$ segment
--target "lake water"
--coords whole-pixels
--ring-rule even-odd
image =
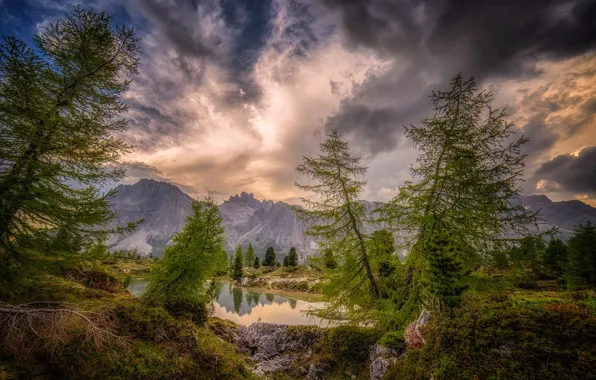
[[[268,322],[291,325],[315,325],[324,327],[330,325],[329,321],[305,314],[308,310],[322,304],[302,300],[288,296],[274,293],[236,286],[228,282],[217,282],[215,290],[215,296],[213,300],[214,312],[213,316],[229,320],[241,325],[249,325],[255,322]],[[131,282],[127,289],[137,296],[144,294],[147,282],[141,279],[136,279]]]

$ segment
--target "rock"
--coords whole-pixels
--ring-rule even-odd
[[[286,370],[291,367],[292,367],[296,359],[289,355],[285,355],[281,356],[278,356],[271,359],[259,362],[254,370],[254,373],[260,376],[273,372],[280,370]]]
[[[407,348],[414,349],[422,347],[426,342],[420,331],[420,327],[425,326],[430,318],[430,312],[423,310],[417,320],[408,325],[404,333],[404,337]]]
[[[376,344],[371,347],[370,354],[370,380],[377,380],[381,379],[388,369],[398,358],[403,351],[403,350],[400,351],[386,347],[381,345]]]
[[[316,328],[311,328],[297,327],[292,329],[287,325],[280,325],[272,323],[257,322],[249,326],[242,326],[238,328],[236,343],[240,351],[249,354],[253,360],[258,363],[254,371],[259,375],[275,371],[279,369],[289,369],[299,357],[306,357],[312,354],[311,347],[323,337],[323,330]]]

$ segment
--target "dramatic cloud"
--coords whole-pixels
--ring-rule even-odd
[[[579,195],[584,194],[591,196],[596,195],[596,146],[591,146],[581,150],[577,155],[570,154],[560,155],[549,161],[542,164],[535,174],[538,180],[545,181],[542,185],[556,191],[572,192]]]
[[[304,155],[315,155],[326,132],[337,128],[368,167],[365,199],[388,200],[410,176],[408,169],[418,153],[404,136],[403,125],[416,124],[433,113],[428,97],[433,90],[446,89],[451,78],[460,71],[465,77],[475,76],[481,88],[494,92],[494,107],[506,107],[518,131],[531,139],[522,152],[527,155],[524,192],[545,192],[556,200],[579,196],[596,203],[596,196],[588,181],[570,174],[581,172],[596,143],[596,70],[596,2],[589,0],[455,0],[274,0],[252,1],[214,0],[87,0],[82,5],[113,13],[115,22],[133,25],[142,39],[142,59],[139,71],[125,97],[130,128],[120,136],[135,146],[135,151],[123,158],[128,170],[126,184],[143,177],[173,182],[195,197],[216,190],[222,197],[247,190],[261,198],[294,201],[303,194],[292,185],[299,179],[294,169]],[[0,2],[4,17],[0,20],[0,33],[19,35],[30,43],[32,35],[70,8],[71,0]]]

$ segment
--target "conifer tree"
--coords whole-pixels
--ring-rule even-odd
[[[456,239],[464,263],[480,259],[487,261],[491,253],[509,246],[513,236],[527,235],[528,228],[537,226],[536,213],[531,213],[513,199],[519,194],[524,155],[520,153],[521,146],[528,141],[525,137],[513,138],[514,131],[512,123],[504,121],[507,115],[504,110],[494,109],[490,106],[493,97],[490,92],[478,91],[474,79],[464,80],[460,74],[452,80],[450,90],[434,92],[431,97],[434,108],[434,117],[423,120],[421,126],[406,127],[406,134],[421,153],[411,170],[414,180],[401,186],[397,195],[383,209],[388,222],[401,234],[401,248],[408,250],[406,262],[408,268],[404,282],[409,290],[404,293],[409,305],[399,306],[404,310],[412,310],[412,303],[419,303],[420,299],[416,296],[418,284],[427,265],[429,250],[428,245],[438,226],[448,231],[450,236]]]
[[[295,267],[298,266],[298,257],[297,252],[295,247],[291,247],[289,253],[286,257],[287,257],[287,266],[291,267]]]
[[[274,250],[273,247],[268,247],[266,251],[265,258],[262,263],[263,266],[269,266],[267,267],[275,266],[276,262],[276,255]]]
[[[325,248],[323,254],[323,261],[325,268],[329,269],[333,269],[337,268],[338,265],[333,253],[333,250],[330,248]]]
[[[565,275],[571,285],[580,287],[585,286],[596,287],[596,227],[588,221],[585,225],[577,225],[572,236],[568,241],[568,261],[566,266]]]
[[[286,267],[290,266],[289,265],[288,255],[284,256],[283,262],[283,266]]]
[[[307,208],[295,207],[295,211],[303,218],[312,224],[307,233],[321,240],[327,245],[336,247],[347,265],[342,265],[347,279],[341,288],[336,288],[333,297],[340,303],[349,302],[354,294],[360,293],[361,289],[366,289],[367,296],[360,296],[360,300],[375,300],[380,297],[376,279],[371,266],[363,224],[365,217],[365,209],[358,201],[366,182],[360,179],[366,173],[366,168],[360,165],[360,159],[352,156],[347,142],[342,140],[335,129],[320,146],[321,152],[316,158],[304,157],[303,162],[296,170],[313,183],[303,185],[295,184],[298,188],[314,193],[318,198],[302,200]],[[350,278],[354,281],[346,281]]]
[[[152,303],[162,305],[174,312],[197,308],[203,308],[208,299],[205,283],[215,274],[218,262],[218,253],[223,251],[224,231],[218,206],[211,197],[207,197],[203,202],[196,202],[192,204],[193,213],[188,219],[184,227],[173,239],[173,244],[165,249],[163,258],[157,262],[155,269],[151,271],[149,282],[144,298]]]
[[[239,281],[243,276],[244,275],[243,270],[243,265],[244,261],[243,258],[243,254],[241,245],[238,245],[235,256],[234,262],[233,271],[232,275],[233,279]]]
[[[259,269],[261,265],[259,257],[257,257],[259,256],[255,257],[253,265],[254,270],[255,269]]]
[[[245,266],[248,267],[252,266],[254,262],[255,256],[254,248],[250,242],[245,255]]]
[[[451,308],[457,306],[461,300],[461,295],[467,286],[463,280],[469,271],[465,269],[460,259],[460,253],[457,247],[456,242],[449,234],[448,229],[435,229],[428,245],[428,262],[426,283],[428,290],[432,297],[436,297],[437,302],[432,302],[436,299],[431,298],[430,306],[440,310],[445,307]]]
[[[548,270],[554,275],[558,277],[562,275],[564,269],[567,263],[567,259],[568,251],[567,246],[564,242],[559,239],[554,238],[549,241],[548,246],[544,252],[544,256],[542,260],[544,267]]]
[[[123,169],[108,170],[117,165],[121,154],[129,152],[132,148],[116,136],[127,127],[128,120],[120,116],[128,108],[122,101],[122,95],[128,88],[130,81],[125,79],[127,75],[137,74],[138,56],[138,40],[133,30],[126,27],[113,27],[111,16],[75,6],[73,11],[42,29],[40,34],[34,36],[35,49],[28,48],[24,42],[14,37],[5,37],[0,47],[0,258],[2,267],[25,256],[27,246],[37,252],[56,238],[56,231],[68,231],[69,236],[87,244],[103,239],[115,231],[96,228],[113,218],[106,199],[112,194],[101,196],[96,186],[122,177]]]

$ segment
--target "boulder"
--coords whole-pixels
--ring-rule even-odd
[[[376,344],[371,347],[369,356],[371,364],[370,365],[370,380],[380,380],[392,364],[396,361],[403,351],[403,349],[401,350],[392,349],[382,345]]]
[[[311,347],[322,338],[323,332],[321,329],[300,327],[291,328],[287,325],[280,325],[273,323],[256,322],[249,326],[242,326],[238,328],[237,333],[236,344],[241,352],[251,355],[252,360],[257,362],[255,373],[261,375],[281,369],[288,369],[293,365],[297,358],[310,356],[312,352]]]
[[[408,325],[404,332],[404,336],[406,347],[410,349],[414,349],[422,347],[426,342],[419,328],[426,325],[430,317],[430,312],[423,310],[417,320],[414,321]]]

